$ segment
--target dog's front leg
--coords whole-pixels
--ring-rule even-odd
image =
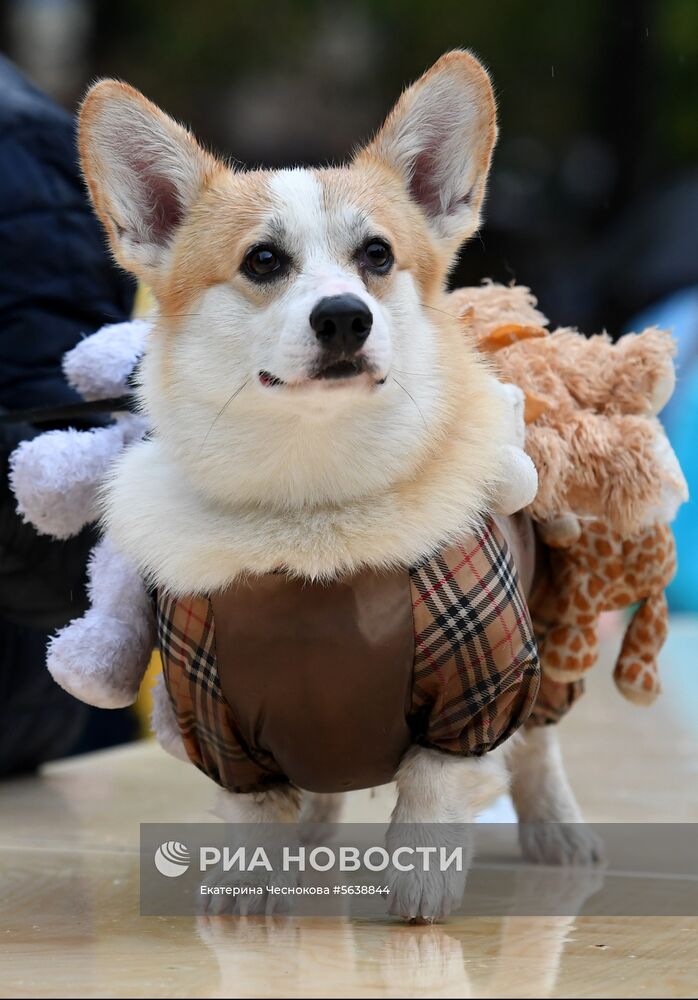
[[[603,845],[592,829],[584,824],[582,814],[566,775],[555,726],[527,727],[512,746],[510,760],[512,772],[511,790],[519,821],[519,836],[523,855],[527,860],[552,865],[596,864],[604,859]]]
[[[236,848],[244,848],[246,858],[252,858],[260,847],[270,864],[271,871],[262,866],[253,869],[224,872],[217,866],[208,873],[206,880],[210,885],[226,884],[232,888],[232,895],[203,897],[205,914],[213,915],[276,913],[288,910],[291,897],[271,890],[292,886],[295,880],[294,872],[283,869],[283,848],[288,847],[293,853],[298,845],[298,824],[301,798],[299,790],[293,785],[278,785],[264,791],[242,794],[220,791],[213,810],[224,822],[234,827],[231,838]]]
[[[418,858],[417,848],[436,846],[437,852],[426,871],[416,859],[414,871],[393,871],[391,875],[390,911],[406,919],[429,922],[446,917],[462,900],[467,872],[472,856],[472,831],[468,828],[482,807],[506,789],[507,773],[501,753],[496,750],[480,758],[463,758],[420,747],[413,747],[404,758],[396,776],[398,797],[387,836],[387,846],[391,853],[401,847],[412,848]],[[451,865],[442,870],[439,861],[441,847],[449,857],[456,848],[462,849],[462,868]]]

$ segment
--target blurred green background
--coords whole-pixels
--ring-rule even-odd
[[[279,0],[266,4],[220,0],[118,0],[10,0],[5,4],[0,45],[39,85],[66,106],[73,108],[89,82],[97,76],[115,75],[135,85],[177,117],[189,123],[207,144],[248,164],[317,163],[341,158],[376,127],[403,85],[450,47],[471,47],[491,69],[498,96],[501,130],[482,235],[465,251],[456,282],[472,282],[486,276],[531,284],[554,323],[574,323],[589,332],[605,327],[617,333],[638,310],[698,277],[698,238],[691,206],[698,207],[698,2],[691,0],[516,0],[421,2],[414,0],[357,0],[351,3]]]

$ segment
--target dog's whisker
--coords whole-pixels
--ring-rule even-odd
[[[416,401],[412,395],[400,381],[393,375],[393,379],[398,386],[403,390],[412,402],[416,408],[418,412],[426,430],[428,430],[428,426],[423,414],[419,406]]]
[[[418,377],[425,378],[429,377],[430,373],[424,372],[412,372],[399,369],[393,366],[391,369],[392,372],[396,372],[401,375],[413,377]]]
[[[155,321],[159,319],[175,319],[198,318],[202,315],[198,312],[181,312],[170,314],[156,311],[151,314],[147,314],[141,317],[142,319]],[[463,317],[427,303],[423,303],[424,308],[430,309],[439,313],[453,320],[460,321]]]
[[[179,319],[200,318],[200,313],[195,312],[187,313],[166,314],[158,311],[138,317],[140,319],[154,322],[161,319],[172,320]]]
[[[422,303],[424,307],[440,313],[452,319],[457,321],[461,321],[464,317],[454,314],[447,311],[426,303]]]
[[[248,384],[250,380],[249,376],[231,395],[218,412],[211,424],[202,442],[201,448],[204,447],[209,436],[218,420],[227,408]]]

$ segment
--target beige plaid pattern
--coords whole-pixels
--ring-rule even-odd
[[[229,707],[222,696],[216,662],[214,621],[210,600],[200,597],[176,599],[159,592],[157,603],[158,636],[165,681],[186,751],[191,761],[218,784],[232,791],[247,792],[287,780],[270,756],[246,745],[239,734]]]
[[[445,549],[411,570],[415,632],[415,657],[412,710],[421,723],[418,740],[450,753],[479,757],[508,738],[529,717],[538,692],[540,669],[531,621],[514,562],[505,541],[491,520],[480,531]]]

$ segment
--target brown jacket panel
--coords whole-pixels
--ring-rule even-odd
[[[385,573],[366,571],[328,584],[301,581],[279,573],[240,582],[211,598],[215,623],[218,670],[222,692],[246,745],[264,748],[293,783],[309,791],[328,792],[375,786],[391,780],[411,739],[408,723],[414,656],[414,636],[407,571]]]
[[[339,791],[384,783],[392,778],[404,752],[413,740],[456,755],[480,755],[502,742],[528,718],[538,691],[539,667],[531,623],[516,565],[501,530],[490,520],[480,530],[405,570],[385,573],[370,570],[327,584],[301,582],[281,573],[251,578],[209,598],[177,600],[158,593],[159,634],[164,674],[188,754],[194,763],[225,788],[246,793],[286,780],[313,791]],[[509,536],[518,552],[520,537]]]

